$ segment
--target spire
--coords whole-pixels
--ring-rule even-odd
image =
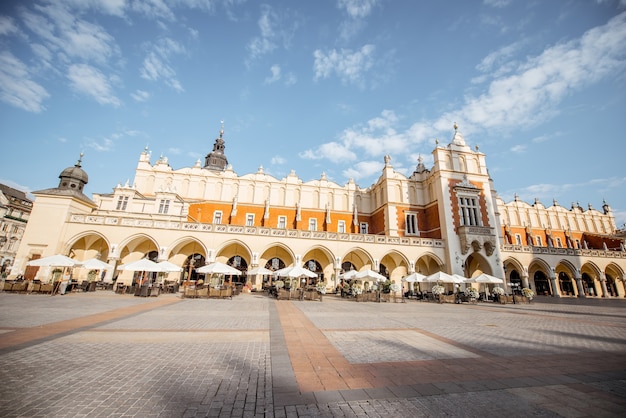
[[[224,153],[225,147],[225,142],[223,138],[224,130],[224,121],[222,120],[218,138],[216,138],[213,148],[212,152],[208,153],[205,159],[205,164],[204,168],[207,169],[217,171],[223,171],[228,164],[228,161]]]
[[[456,122],[454,124],[454,133],[453,137],[452,142],[455,145],[462,146],[466,146],[463,135],[458,131],[458,126]]]

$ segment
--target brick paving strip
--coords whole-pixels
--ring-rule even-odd
[[[274,397],[275,407],[302,404],[304,399],[314,399],[317,403],[392,398],[400,398],[494,390],[523,390],[527,388],[561,385],[580,387],[581,382],[587,383],[598,382],[607,379],[624,379],[626,370],[622,355],[604,356],[584,351],[579,354],[567,354],[502,357],[487,353],[417,328],[408,328],[405,332],[416,332],[479,356],[470,358],[448,358],[444,360],[429,360],[358,364],[350,364],[317,327],[291,301],[277,301],[275,305],[299,393],[291,393],[289,397]],[[624,400],[611,397],[614,402],[624,404]],[[592,388],[588,387],[586,391],[597,392]]]
[[[153,301],[89,315],[67,320],[55,322],[39,326],[26,328],[19,328],[12,331],[0,334],[0,355],[46,341],[97,326],[107,322],[138,314],[147,311],[180,302],[181,299],[161,298]]]

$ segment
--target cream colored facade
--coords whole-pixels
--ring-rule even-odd
[[[223,129],[205,163],[174,170],[163,156],[153,164],[147,148],[140,155],[133,183],[117,186],[112,194],[94,194],[92,200],[81,194],[88,177],[79,164],[63,171],[77,182],[60,182],[59,187],[34,193],[37,199],[14,265],[23,272],[29,259],[60,253],[82,260],[97,256],[114,266],[147,257],[171,262],[184,268],[183,273],[170,273],[168,279],[196,278],[195,267],[214,261],[226,262],[246,272],[258,266],[274,269],[300,264],[316,272],[329,288],[336,286],[339,274],[348,268],[377,270],[396,283],[411,272],[430,274],[440,270],[470,277],[484,272],[553,296],[625,297],[626,256],[622,239],[615,238],[615,222],[608,204],[600,211],[575,207],[568,211],[556,204],[546,209],[540,202],[530,205],[516,200],[507,204],[498,197],[488,173],[484,153],[469,147],[456,127],[450,143],[433,149],[434,166],[428,170],[420,160],[413,174],[408,177],[394,170],[391,158],[387,156],[380,178],[370,188],[361,188],[351,180],[342,186],[327,179],[323,173],[318,180],[302,181],[294,171],[281,180],[259,171],[240,176],[225,163]],[[133,274],[112,269],[104,279],[130,283]],[[256,288],[261,289],[264,277],[243,276]],[[34,274],[47,281],[53,269],[41,269]],[[77,270],[75,274],[83,279],[89,273]]]
[[[27,197],[25,193],[7,186],[0,184],[0,276],[4,277],[10,273],[9,269],[13,262],[19,247],[32,207],[33,202]]]

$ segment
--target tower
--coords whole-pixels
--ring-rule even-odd
[[[216,171],[223,171],[228,164],[228,161],[224,153],[225,148],[225,144],[223,139],[224,129],[224,125],[222,120],[221,127],[218,138],[216,138],[213,149],[205,158],[205,164],[203,168]]]

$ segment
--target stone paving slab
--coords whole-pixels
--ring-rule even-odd
[[[625,301],[561,301],[541,300],[530,305],[452,305],[416,302],[398,303],[357,303],[327,295],[322,302],[276,301],[260,294],[242,294],[230,300],[188,300],[170,294],[154,298],[138,298],[106,292],[55,296],[0,294],[0,342],[8,347],[0,352],[0,417],[70,417],[83,416],[122,417],[280,417],[315,416],[430,417],[459,416],[618,417],[626,411],[626,307]],[[42,338],[36,334],[53,326],[64,330]],[[31,338],[14,345],[11,335],[27,335]]]

